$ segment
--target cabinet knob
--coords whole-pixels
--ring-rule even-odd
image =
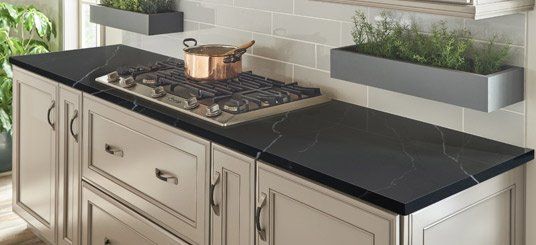
[[[105,237],[104,240],[104,245],[111,245],[112,244],[110,240],[109,239]]]

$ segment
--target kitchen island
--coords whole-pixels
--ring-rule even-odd
[[[82,139],[81,156],[81,191],[104,192],[100,199],[107,200],[106,195],[116,197],[106,203],[124,200],[123,204],[137,211],[144,217],[165,228],[189,243],[200,244],[221,244],[208,235],[221,208],[211,216],[208,206],[222,200],[214,195],[215,190],[225,193],[222,187],[217,187],[222,171],[214,171],[219,156],[223,159],[233,157],[244,163],[245,170],[239,179],[249,186],[241,190],[252,195],[243,202],[252,206],[247,210],[246,229],[250,229],[243,240],[260,244],[286,238],[288,242],[311,242],[297,239],[305,236],[299,228],[295,234],[282,234],[276,226],[296,230],[300,223],[307,226],[322,218],[311,212],[300,213],[297,202],[326,215],[325,229],[338,229],[341,244],[348,238],[368,244],[452,244],[465,236],[445,238],[438,224],[468,230],[483,223],[471,223],[467,220],[481,219],[486,225],[480,228],[504,232],[486,236],[495,239],[508,239],[513,244],[522,244],[523,222],[519,217],[523,213],[524,177],[522,165],[534,159],[534,151],[347,103],[336,101],[228,127],[219,127],[123,92],[98,84],[94,79],[120,67],[167,60],[172,58],[121,45],[111,46],[12,58],[17,82],[24,85],[14,91],[24,91],[27,82],[40,79],[73,93],[82,119],[77,136]],[[165,201],[155,200],[156,207],[143,212],[146,203],[140,199],[157,198],[156,194],[135,185],[123,185],[128,179],[113,182],[114,173],[101,173],[98,166],[92,166],[92,159],[99,156],[87,152],[99,137],[93,130],[115,127],[109,134],[124,132],[126,139],[129,130],[140,132],[139,140],[151,145],[161,142],[173,146],[176,142],[157,131],[159,127],[176,132],[196,145],[188,154],[196,156],[195,169],[190,169],[199,192],[196,212],[190,216]],[[162,220],[165,212],[185,216],[185,220],[194,220],[195,229],[172,226],[173,220]],[[51,94],[52,101],[56,100],[57,89],[38,88]],[[356,235],[355,230],[341,231],[346,223],[364,234]],[[44,110],[49,114],[56,108],[46,102]],[[106,148],[106,152],[118,157],[118,149]],[[336,210],[349,210],[347,204],[360,211],[345,213]],[[20,101],[24,101],[24,94],[14,94]],[[151,125],[158,125],[156,129],[143,131]],[[21,212],[36,213],[24,207]],[[56,230],[49,227],[49,234],[55,234]],[[129,190],[132,194],[116,194]],[[333,218],[339,222],[329,226]],[[20,111],[21,102],[14,102]],[[84,228],[81,237],[85,241]],[[276,203],[284,206],[275,208]],[[280,214],[276,210],[287,211]]]

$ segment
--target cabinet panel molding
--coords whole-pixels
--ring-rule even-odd
[[[82,176],[84,181],[88,182],[115,198],[150,220],[158,224],[191,244],[207,244],[209,239],[209,208],[208,201],[210,166],[210,142],[153,120],[84,93],[83,103],[84,107]]]
[[[262,163],[257,163],[257,225],[257,245],[316,244],[349,244],[392,245],[399,244],[399,216],[361,202],[324,187],[300,178]]]
[[[69,87],[60,86],[59,101],[60,120],[59,123],[59,170],[58,193],[58,244],[65,245],[79,245],[79,219],[80,191],[81,177],[80,173],[81,155],[81,136],[82,126],[81,128],[82,116],[82,93]]]
[[[211,206],[212,210],[211,215],[211,239],[212,245],[247,245],[254,244],[254,205],[255,175],[255,163],[254,159],[247,157],[218,145],[212,143],[212,194],[211,198],[213,199]]]
[[[458,244],[462,245],[477,244],[501,245],[505,244],[514,245],[524,245],[524,167],[519,167],[515,169],[491,179],[451,197],[405,217],[403,223],[406,245],[437,245]],[[459,234],[454,236],[451,234]]]
[[[14,121],[13,144],[13,211],[27,221],[41,237],[50,243],[56,243],[56,201],[57,193],[56,189],[58,178],[57,172],[58,168],[58,129],[57,124],[59,119],[58,112],[58,87],[57,83],[18,68],[14,66],[13,103],[13,117]]]
[[[82,245],[95,244],[158,244],[181,245],[188,245],[184,241],[174,236],[120,203],[86,183],[82,183]]]

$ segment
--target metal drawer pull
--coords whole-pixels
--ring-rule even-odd
[[[112,146],[108,144],[105,144],[105,151],[110,154],[115,155],[113,156],[123,157],[123,151]]]
[[[262,210],[266,203],[266,194],[262,193],[261,194],[260,203],[258,207],[256,209],[255,216],[255,220],[257,232],[261,240],[266,241],[266,232],[265,228],[262,227],[260,221],[260,217]]]
[[[104,241],[104,245],[111,245],[111,241],[107,238],[105,237]]]
[[[52,128],[54,131],[55,129],[55,125],[53,121],[52,123],[51,117],[51,113],[52,111],[55,107],[55,102],[56,101],[52,100],[51,104],[47,112],[47,120],[49,124]]]
[[[75,109],[74,114],[71,120],[70,121],[70,132],[72,136],[75,140],[77,143],[78,141],[78,134],[75,134],[73,130],[74,123],[75,121],[78,117],[78,110],[76,110]]]
[[[215,214],[219,216],[220,211],[220,207],[219,204],[216,204],[214,198],[214,191],[216,187],[219,183],[220,181],[220,173],[218,172],[216,172],[216,176],[215,180],[213,184],[212,183],[209,190],[210,200],[210,205],[212,208]]]
[[[171,175],[173,174],[166,173],[163,171],[157,168],[155,168],[155,176],[159,179],[166,182],[174,184],[174,185],[178,185],[178,180],[177,176]]]

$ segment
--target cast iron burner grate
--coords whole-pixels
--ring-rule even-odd
[[[181,60],[172,60],[168,61],[157,62],[156,64],[147,66],[123,67],[117,69],[118,74],[122,77],[132,76],[136,82],[153,88],[162,87],[167,94],[171,94],[186,99],[190,99],[194,98],[200,103],[207,106],[217,103],[225,111],[229,113],[236,114],[243,113],[268,107],[274,106],[321,95],[320,89],[316,88],[308,88],[300,86],[296,83],[285,84],[285,83],[260,76],[247,72],[240,74],[238,78],[221,81],[198,81],[187,78],[184,74],[184,62]]]

